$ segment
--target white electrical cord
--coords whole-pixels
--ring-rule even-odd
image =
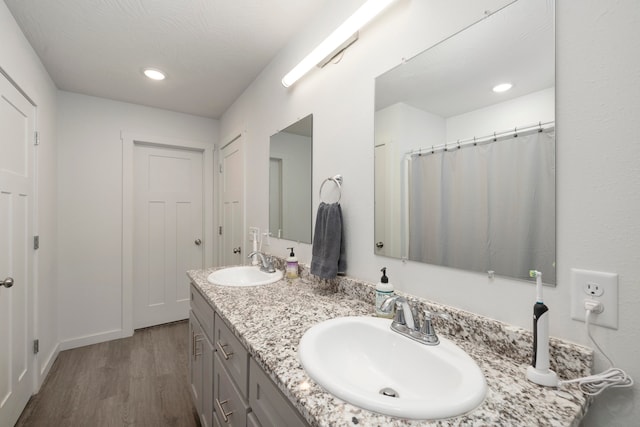
[[[560,387],[565,384],[578,383],[580,389],[585,395],[596,396],[609,387],[631,387],[634,383],[632,378],[625,373],[622,369],[614,367],[613,362],[595,341],[591,334],[590,327],[590,318],[591,314],[594,310],[601,309],[601,306],[596,306],[592,308],[590,307],[586,308],[585,320],[588,337],[600,353],[606,358],[610,365],[609,368],[601,373],[576,379],[559,381],[558,386]]]

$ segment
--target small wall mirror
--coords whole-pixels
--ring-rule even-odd
[[[270,140],[269,195],[269,229],[273,237],[291,240],[303,243],[311,243],[312,229],[312,148],[313,120],[311,114],[272,136]]]
[[[375,254],[528,280],[531,269],[541,270],[545,284],[556,284],[555,191],[555,48],[553,1],[519,0],[432,47],[377,78],[375,86]],[[495,92],[491,89],[501,83],[513,85],[507,92]]]

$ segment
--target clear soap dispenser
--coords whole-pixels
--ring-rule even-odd
[[[383,267],[381,270],[383,274],[380,280],[376,285],[376,294],[375,307],[376,315],[379,317],[391,318],[394,315],[393,310],[387,313],[381,310],[380,307],[385,300],[389,297],[394,296],[394,287],[389,281],[386,275],[386,267]]]
[[[293,250],[293,247],[290,248],[286,248],[290,250],[289,256],[286,261],[286,278],[293,279],[298,278],[298,260]]]

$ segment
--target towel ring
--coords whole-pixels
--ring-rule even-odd
[[[322,199],[322,191],[324,186],[327,182],[331,181],[335,183],[338,189],[338,193],[339,193],[337,202],[335,203],[339,203],[341,199],[341,185],[343,181],[343,180],[342,176],[338,174],[332,177],[326,178],[321,185],[319,192],[319,195],[320,201],[324,201]]]

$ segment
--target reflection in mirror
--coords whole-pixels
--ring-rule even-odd
[[[519,0],[425,51],[403,64],[376,78],[375,137],[375,254],[528,280],[531,269],[541,270],[545,284],[556,284],[555,255],[555,74],[554,1]],[[499,83],[510,83],[513,87],[504,93],[491,91]]]
[[[274,237],[286,239],[304,243],[311,243],[312,203],[312,115],[309,115],[274,135],[270,139],[269,194],[269,230]]]

